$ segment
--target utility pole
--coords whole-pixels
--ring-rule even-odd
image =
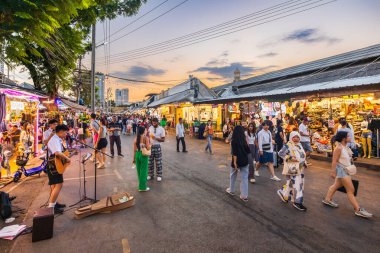
[[[96,43],[95,39],[96,33],[96,21],[92,26],[92,47],[91,72],[91,108],[92,112],[95,112],[95,57]]]
[[[79,59],[79,66],[78,79],[77,88],[78,86],[77,91],[77,102],[79,105],[80,99],[80,95],[81,95],[80,93],[82,86],[81,69],[81,64],[82,66],[81,59],[82,61],[82,57],[80,54]]]

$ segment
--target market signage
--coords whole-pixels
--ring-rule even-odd
[[[24,102],[15,101],[11,101],[10,104],[11,110],[24,110]]]

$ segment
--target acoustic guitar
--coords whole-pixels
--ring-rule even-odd
[[[69,163],[65,161],[66,160],[60,158],[56,156],[55,159],[55,164],[57,171],[59,174],[63,174],[69,165]],[[71,157],[79,153],[76,151],[70,153],[69,150],[65,150],[67,151],[63,152],[64,155],[70,158]]]

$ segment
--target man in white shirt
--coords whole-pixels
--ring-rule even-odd
[[[300,124],[299,128],[299,132],[301,136],[301,144],[306,153],[306,157],[308,158],[312,152],[313,150],[311,146],[311,139],[310,139],[312,135],[310,130],[308,129],[309,121],[307,117],[304,117],[303,119],[303,123]],[[309,163],[307,163],[307,165],[312,165]]]
[[[263,129],[258,133],[258,137],[259,155],[260,155],[259,162],[256,163],[256,168],[257,172],[254,176],[259,176],[258,171],[262,164],[267,164],[269,170],[271,174],[271,178],[269,179],[276,181],[282,181],[275,175],[274,171],[274,167],[273,164],[274,160],[273,149],[273,144],[272,135],[270,131],[269,132],[269,127],[270,127],[268,122],[264,122],[263,125]]]
[[[153,118],[152,122],[152,126],[149,127],[149,134],[152,140],[151,153],[151,155],[149,159],[149,174],[147,179],[150,180],[154,178],[154,166],[156,165],[157,182],[158,181],[159,183],[162,179],[162,151],[160,143],[165,141],[165,129],[159,125],[158,119],[157,118]]]
[[[49,130],[48,128],[43,134],[43,143],[45,147],[46,147],[49,141],[55,134],[55,129],[58,124],[58,121],[56,119],[52,119],[48,121],[49,126]]]
[[[183,123],[183,119],[181,118],[179,118],[179,122],[176,126],[176,130],[177,148],[177,152],[180,152],[179,148],[179,144],[181,141],[182,145],[182,149],[184,153],[189,152],[186,150],[185,137],[185,131]]]
[[[47,144],[47,156],[48,158],[47,173],[51,190],[48,208],[54,208],[55,213],[63,213],[63,209],[66,205],[57,203],[57,199],[62,188],[63,184],[63,175],[58,173],[56,167],[54,158],[58,157],[68,163],[70,163],[70,158],[64,154],[63,140],[66,136],[69,128],[65,125],[59,125],[55,127],[55,133],[49,140]]]

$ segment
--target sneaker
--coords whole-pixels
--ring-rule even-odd
[[[153,179],[153,177],[148,175],[147,178],[148,181],[152,179]]]
[[[55,206],[55,207],[60,208],[66,208],[66,204],[62,204],[57,202]]]
[[[145,192],[150,191],[150,188],[148,187],[144,190],[139,190],[139,192]]]
[[[231,192],[230,188],[227,188],[226,191],[229,195],[233,196],[236,194],[233,192]]]
[[[189,153],[188,152],[187,150],[185,150],[181,152],[185,153]]]
[[[162,180],[162,177],[159,177],[158,175],[157,180],[159,182],[163,181]]]
[[[286,199],[285,198],[283,195],[281,190],[279,190],[278,189],[277,194],[284,203],[288,203],[288,200]]]
[[[332,200],[327,200],[323,199],[322,202],[323,204],[336,208],[339,206],[337,203]]]
[[[359,208],[359,210],[355,212],[355,215],[366,218],[370,218],[373,217],[373,214],[372,214],[368,212],[364,209],[363,208]]]
[[[254,170],[256,171],[254,173],[255,177],[259,177],[260,175],[258,170]]]
[[[57,204],[54,208],[54,214],[63,214],[64,212],[63,208],[61,208],[57,207]]]
[[[293,207],[301,211],[305,211],[308,209],[304,206],[302,205],[304,204],[297,203],[293,203]]]
[[[240,196],[240,199],[244,202],[248,202],[248,197],[244,197]]]
[[[124,155],[122,154],[118,154],[119,157],[124,157]]]
[[[281,181],[281,179],[276,176],[274,176],[269,179],[276,181]]]
[[[255,183],[257,181],[253,178],[252,177],[249,181],[251,182],[249,183]]]

